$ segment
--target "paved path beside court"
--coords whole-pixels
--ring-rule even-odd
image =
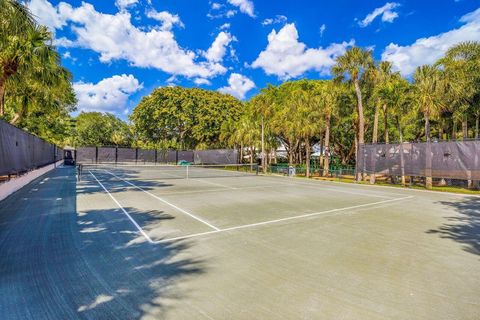
[[[130,181],[141,189],[103,173],[96,176],[108,193],[92,178],[77,183],[74,168],[59,168],[40,178],[0,203],[0,314],[3,319],[353,319],[454,319],[477,320],[480,309],[480,198],[417,191],[271,177],[154,181]],[[159,241],[189,235],[194,237],[164,242]],[[201,218],[206,224],[184,213]]]

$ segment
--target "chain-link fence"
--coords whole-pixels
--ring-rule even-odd
[[[0,176],[18,175],[31,170],[59,161],[63,158],[63,151],[62,149],[16,127],[0,119]]]
[[[448,142],[432,142],[392,144],[368,144],[360,145],[357,162],[357,170],[361,173],[371,175],[400,176],[427,177],[446,179],[473,180],[480,180],[480,141],[450,141]]]
[[[137,148],[103,147],[79,147],[76,151],[76,158],[77,162],[85,164],[92,163],[104,163],[121,164],[125,163],[148,164],[176,164],[180,162],[187,162],[197,164],[237,164],[239,160],[237,150],[231,149],[201,150],[149,150]]]

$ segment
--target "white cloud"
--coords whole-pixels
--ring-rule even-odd
[[[237,12],[236,10],[227,9],[226,10],[225,5],[215,2],[210,2],[211,10],[212,11],[214,11],[214,13],[211,12],[207,14],[207,17],[211,19],[228,18],[230,18],[234,16]]]
[[[262,23],[263,26],[267,26],[273,24],[282,24],[287,22],[287,17],[283,15],[276,15],[275,18],[269,18],[265,19]]]
[[[67,51],[62,54],[62,58],[66,60],[69,59],[73,62],[75,63],[77,60],[78,59],[72,56],[70,51]]]
[[[159,29],[165,31],[169,31],[174,27],[172,26],[177,25],[183,28],[184,26],[178,15],[173,15],[170,13],[166,11],[158,12],[154,10],[151,10],[147,12],[147,17],[154,19],[161,22],[162,24],[161,28]]]
[[[250,0],[228,0],[229,3],[234,6],[238,7],[241,12],[246,14],[250,16],[251,17],[255,17],[254,10],[254,5],[252,1]]]
[[[218,28],[221,30],[226,30],[230,28],[231,24],[229,23],[225,23]]]
[[[228,86],[219,88],[218,91],[222,93],[229,94],[240,99],[244,99],[247,92],[254,88],[255,88],[255,83],[248,78],[240,74],[236,73],[232,73],[228,80]]]
[[[115,3],[118,8],[122,10],[124,10],[138,3],[138,0],[116,0]]]
[[[194,83],[198,85],[211,85],[211,82],[209,80],[201,78],[198,78],[194,80]]]
[[[392,22],[398,17],[398,13],[394,10],[400,6],[400,4],[398,3],[393,2],[389,2],[384,5],[384,6],[377,8],[372,12],[365,17],[362,21],[359,21],[359,25],[362,27],[365,27],[371,24],[377,17],[381,16],[381,20],[384,22]]]
[[[460,42],[467,41],[478,41],[480,38],[480,8],[463,16],[460,20],[464,25],[456,29],[451,30],[447,32],[426,38],[420,38],[410,45],[405,46],[401,46],[397,44],[391,43],[386,47],[382,55],[382,60],[384,60],[392,62],[394,69],[401,72],[404,75],[412,75],[416,67],[425,64],[432,64],[438,60],[450,47]]]
[[[214,41],[211,46],[204,54],[205,58],[209,61],[214,62],[221,62],[223,59],[225,55],[227,47],[231,42],[235,40],[235,38],[231,36],[231,33],[221,31],[218,35]]]
[[[106,14],[96,11],[92,4],[83,2],[80,7],[74,8],[69,4],[62,2],[55,7],[51,6],[46,0],[33,0],[35,4],[31,9],[33,13],[37,15],[43,12],[33,10],[47,10],[50,24],[54,28],[59,28],[68,24],[76,39],[61,38],[56,41],[57,45],[73,46],[92,50],[100,54],[100,62],[109,63],[115,60],[126,60],[133,66],[145,68],[154,68],[173,75],[184,76],[188,78],[210,78],[220,74],[224,74],[227,70],[224,66],[217,62],[207,61],[198,61],[200,56],[193,51],[181,47],[177,42],[171,29],[174,24],[181,25],[181,21],[178,17],[167,12],[151,13],[152,17],[162,22],[161,26],[155,27],[146,31],[133,25],[131,21],[131,14],[127,11],[121,11],[115,14]]]
[[[332,44],[325,48],[307,48],[305,44],[298,41],[298,31],[293,23],[284,26],[278,33],[274,30],[268,35],[268,44],[265,50],[260,53],[258,57],[251,65],[254,68],[262,68],[268,75],[275,75],[283,80],[287,79],[297,77],[310,70],[314,70],[324,74],[328,74],[331,68],[335,63],[335,58],[345,52],[348,47],[353,45],[354,41],[339,43],[341,44]]]
[[[211,2],[211,8],[214,10],[218,10],[223,7],[222,6],[222,5],[218,3],[213,2],[212,4]]]
[[[32,0],[27,3],[29,8],[34,15],[39,24],[49,27],[51,31],[55,31],[55,29],[59,29],[66,25],[66,20],[63,13],[71,7],[64,3],[62,3],[55,7],[52,4],[45,0]]]
[[[53,43],[55,46],[67,48],[71,47],[75,47],[75,42],[64,37],[62,37],[54,39]]]
[[[324,24],[322,24],[320,28],[320,36],[323,37],[323,33],[324,33],[326,29],[326,25]]]
[[[124,74],[112,76],[111,78],[106,78],[95,84],[93,83],[77,82],[72,85],[76,93],[78,101],[77,107],[79,111],[95,111],[119,113],[126,109],[129,96],[142,88],[142,84],[132,75],[127,75]]]

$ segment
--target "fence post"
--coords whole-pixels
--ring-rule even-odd
[[[137,165],[138,161],[138,148],[135,148],[135,162]]]
[[[95,149],[95,163],[98,164],[98,146],[96,146]]]
[[[117,165],[118,161],[118,147],[115,147],[115,165]]]

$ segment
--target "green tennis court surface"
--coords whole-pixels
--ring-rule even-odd
[[[86,166],[79,182],[74,168],[60,168],[32,183],[0,204],[0,240],[2,285],[0,289],[0,310],[9,319],[137,319],[477,319],[480,312],[480,199],[475,197],[257,175],[255,170],[191,167],[188,175],[184,175],[186,169],[173,166],[169,168]]]

